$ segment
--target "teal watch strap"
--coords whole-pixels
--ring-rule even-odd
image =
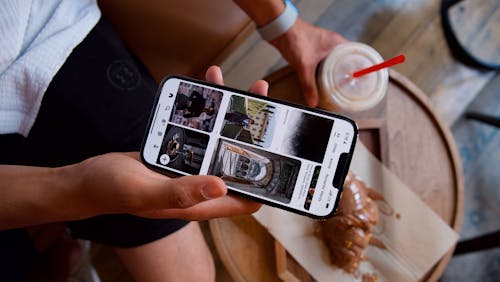
[[[258,29],[258,31],[263,39],[267,41],[270,41],[278,37],[286,32],[295,22],[298,16],[298,10],[290,0],[285,0],[285,10],[276,18],[268,24]]]

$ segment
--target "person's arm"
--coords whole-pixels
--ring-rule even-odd
[[[65,215],[69,215],[73,211],[63,210],[59,210],[64,208],[64,198],[67,193],[67,188],[71,182],[68,172],[62,168],[47,168],[20,166],[0,165],[0,229],[27,226],[42,223],[68,219]]]
[[[0,165],[0,229],[11,228],[54,222],[81,219],[100,214],[113,213],[122,213],[147,214],[153,211],[159,212],[168,209],[187,209],[199,203],[224,196],[227,191],[224,183],[215,177],[207,176],[195,176],[172,179],[154,172],[145,167],[140,161],[137,153],[112,153],[88,159],[78,164],[57,168]],[[171,215],[163,212],[165,217],[175,217],[175,213]]]
[[[223,181],[215,176],[188,176],[177,178],[170,178],[155,172],[143,165],[137,152],[132,153],[111,153],[91,158],[76,164],[57,168],[48,168],[6,165],[0,165],[0,229],[14,228],[53,222],[82,219],[100,214],[127,213],[154,218],[177,218],[197,220],[251,213],[257,210],[261,205],[255,202],[238,197],[226,195],[227,189]],[[212,83],[223,84],[220,68],[212,67],[207,70],[206,79]],[[267,82],[257,81],[249,91],[262,95],[267,94]]]
[[[282,13],[285,8],[285,3],[281,0],[234,0],[235,3],[256,23],[257,27],[261,27],[269,23],[276,18]]]
[[[301,83],[303,94],[308,105],[315,107],[318,103],[318,92],[315,77],[316,68],[319,62],[326,57],[335,46],[348,40],[337,33],[310,24],[302,20],[298,17],[294,24],[283,34],[273,39],[269,43],[279,50],[281,54],[297,72]],[[258,28],[261,28],[275,19],[285,10],[285,3],[281,0],[233,0],[237,5],[249,15],[256,24]]]

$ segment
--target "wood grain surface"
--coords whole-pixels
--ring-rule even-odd
[[[412,1],[398,0],[317,0],[313,1],[295,0],[296,5],[300,11],[301,18],[322,27],[339,32],[350,40],[363,42],[372,45],[386,58],[403,52],[407,57],[408,62],[395,68],[400,73],[410,80],[428,96],[437,116],[441,117],[445,124],[450,126],[458,119],[469,104],[488,85],[498,90],[499,83],[491,83],[496,72],[480,70],[468,66],[453,57],[443,35],[439,13],[440,0],[416,0]],[[275,49],[262,40],[257,33],[253,33],[221,63],[227,85],[246,90],[252,82],[274,72],[286,64]],[[461,29],[462,35],[466,38],[486,31],[482,27],[491,25],[490,20],[484,25],[487,14],[473,13],[478,5],[493,3],[498,6],[482,10],[497,15],[500,9],[496,0],[465,0],[466,10],[452,19],[467,29]],[[98,270],[102,281],[130,281],[125,270],[107,248],[97,246],[92,254],[94,264]],[[221,266],[217,271],[217,281],[233,281],[226,278],[226,269]],[[477,36],[474,44],[485,44],[485,36]],[[180,72],[187,66],[183,66],[171,72]],[[213,249],[216,262],[219,260],[217,252]],[[499,27],[492,30],[498,33]],[[162,1],[162,9],[166,7]],[[122,18],[125,22],[130,19]],[[166,6],[174,4],[169,2]]]
[[[464,64],[452,56],[442,30],[440,12],[441,1],[433,0],[417,0],[413,1],[395,0],[319,0],[315,1],[297,0],[296,5],[301,13],[301,18],[324,28],[338,32],[350,40],[363,42],[372,46],[386,59],[402,53],[406,55],[407,61],[393,68],[409,79],[429,97],[437,115],[448,125],[453,124],[480,91],[495,75],[494,71],[479,70]],[[286,64],[274,48],[261,40],[257,33],[252,35],[225,60],[222,66],[226,84],[241,89],[248,89],[253,82],[274,72]],[[467,15],[458,15],[461,25],[469,27],[460,36],[471,37],[478,33],[485,33],[493,25],[494,33],[490,33],[493,40],[488,46],[495,45],[498,51],[498,37],[493,37],[499,29],[496,19],[500,9],[497,0],[465,0],[469,11],[475,9],[474,20]],[[477,44],[486,44],[487,36],[477,37]],[[487,9],[485,2],[492,3]]]
[[[373,109],[355,113],[344,113],[356,120],[371,120],[384,119],[387,148],[379,157],[385,158],[384,164],[393,172],[446,222],[454,229],[458,231],[462,220],[463,202],[463,177],[460,163],[454,142],[448,129],[434,113],[425,94],[405,77],[392,70],[390,74],[390,81],[386,98]],[[218,219],[210,221],[210,226],[217,251],[229,272],[236,281],[275,281],[277,274],[273,261],[277,256],[283,258],[283,253],[278,244],[276,254],[272,236],[250,216],[245,217]],[[269,96],[294,102],[301,103],[301,95],[296,95],[298,80],[296,74],[288,67],[276,72],[267,78],[271,85]],[[278,263],[283,275],[296,278],[302,282],[311,279],[286,255],[286,260]],[[429,273],[424,280],[435,281],[439,278],[451,256],[451,250]]]

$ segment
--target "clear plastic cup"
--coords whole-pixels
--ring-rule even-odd
[[[365,44],[357,42],[348,42],[336,46],[333,50],[319,65],[317,76],[317,80],[319,91],[319,107],[326,110],[333,111],[343,110],[346,111],[360,111],[370,109],[379,103],[386,94],[388,81],[388,70],[384,69],[356,78],[352,76],[354,72],[383,62],[381,55],[373,48]]]

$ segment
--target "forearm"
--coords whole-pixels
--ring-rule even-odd
[[[259,27],[266,25],[277,17],[283,12],[285,8],[285,3],[281,0],[234,0],[234,1],[256,24]]]
[[[71,194],[72,172],[68,167],[56,168],[48,168],[4,165],[0,165],[0,229],[14,228],[51,222],[61,221],[78,218],[79,216],[72,207],[71,199],[76,198]]]

